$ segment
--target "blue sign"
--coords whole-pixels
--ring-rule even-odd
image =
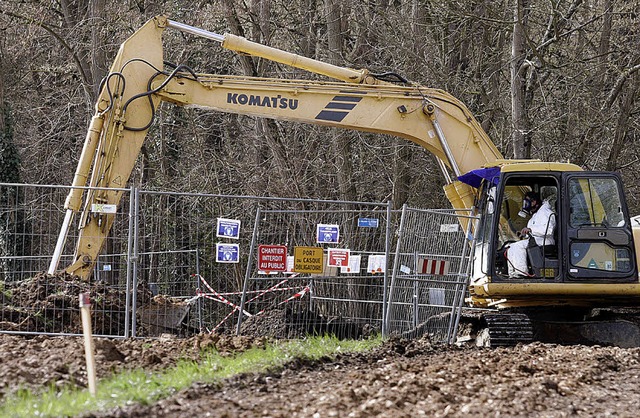
[[[378,228],[379,224],[379,219],[375,218],[358,218],[358,227],[369,228]]]
[[[317,226],[317,236],[316,243],[339,243],[339,225],[319,224]]]
[[[216,243],[216,261],[219,263],[239,263],[239,244]]]
[[[217,223],[216,236],[219,237],[238,239],[239,237],[240,227],[241,221],[232,219],[218,218]]]

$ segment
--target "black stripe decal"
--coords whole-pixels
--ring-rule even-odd
[[[348,112],[344,112],[332,111],[323,110],[317,115],[315,119],[319,120],[323,120],[337,122],[341,122],[348,114]]]
[[[355,102],[354,104],[348,103],[341,103],[331,102],[324,108],[327,109],[336,109],[347,110],[351,110],[356,106]]]
[[[361,97],[341,96],[336,96],[332,99],[335,101],[348,102],[352,102],[357,103],[361,101],[362,99]]]
[[[347,90],[341,90],[340,93],[353,94],[358,94],[365,95],[368,93],[365,91]]]

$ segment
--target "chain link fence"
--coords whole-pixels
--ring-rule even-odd
[[[343,202],[315,202],[316,208],[258,210],[254,226],[249,263],[244,282],[240,308],[255,312],[248,318],[238,317],[237,332],[273,334],[275,330],[268,329],[271,322],[285,324],[277,330],[285,336],[300,336],[306,333],[330,333],[342,337],[356,338],[382,329],[384,306],[386,300],[387,276],[386,261],[389,255],[389,221],[392,215],[389,204],[376,203],[370,204]]]
[[[78,304],[78,294],[84,292],[91,292],[93,296],[93,330],[96,335],[125,337],[129,332],[130,314],[126,273],[129,226],[129,194],[123,189],[124,196],[116,214],[112,232],[106,240],[104,254],[99,259],[90,282],[77,281],[67,275],[55,277],[46,274],[64,216],[63,204],[71,187],[15,184],[0,184],[0,331],[30,334],[81,334]],[[61,261],[66,265],[70,264],[79,229],[73,228],[69,233]]]

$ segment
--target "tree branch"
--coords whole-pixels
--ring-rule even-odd
[[[601,109],[602,110],[609,108],[613,105],[613,103],[618,96],[627,78],[631,76],[634,73],[640,70],[640,63],[634,66],[623,71],[617,79],[606,100]]]
[[[54,30],[54,28],[46,24],[42,21],[38,21],[32,18],[4,10],[0,10],[1,14],[21,20],[29,24],[39,26],[53,36],[70,54],[80,74],[80,76],[83,82],[82,85],[85,92],[90,99],[92,96],[92,83],[76,52],[66,41],[61,35]]]

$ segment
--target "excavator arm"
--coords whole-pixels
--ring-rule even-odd
[[[74,261],[65,271],[85,278],[89,277],[114,220],[114,214],[92,210],[98,205],[118,206],[158,105],[163,101],[183,106],[203,107],[219,111],[392,135],[412,141],[435,155],[447,180],[445,192],[455,209],[470,208],[474,201],[471,187],[450,179],[449,171],[456,176],[502,158],[498,150],[463,103],[444,91],[415,85],[400,86],[377,78],[368,71],[339,67],[255,43],[230,34],[219,35],[169,20],[161,15],[148,22],[123,43],[104,83],[96,107],[65,207],[67,211],[49,271],[56,271],[69,228],[75,215],[79,214],[79,235]],[[278,62],[332,78],[340,81],[312,81],[198,74],[179,66],[170,72],[163,69],[162,33],[167,26],[221,42],[225,48]]]

